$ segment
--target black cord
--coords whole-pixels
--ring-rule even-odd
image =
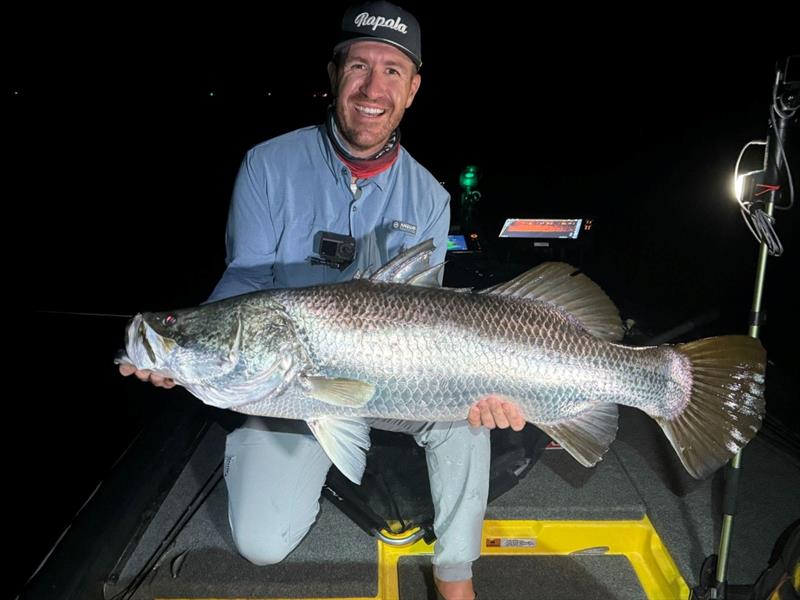
[[[776,156],[767,156],[766,160],[774,161],[776,173],[779,177],[781,170],[785,171],[789,191],[787,205],[772,204],[775,210],[788,210],[793,207],[795,194],[792,173],[778,126],[776,116],[783,121],[793,119],[798,108],[797,104],[787,104],[783,96],[778,94],[778,90],[781,80],[781,72],[778,71],[772,91],[772,103],[770,107],[770,121],[777,148]],[[748,228],[760,244],[765,243],[770,256],[781,256],[784,250],[779,238],[774,229],[775,219],[764,211],[764,202],[754,201],[745,202],[739,199],[742,215]],[[739,163],[746,148],[752,144],[766,144],[766,142],[751,142],[744,146],[740,153],[735,172],[737,179]]]
[[[742,208],[742,215],[746,224],[758,241],[766,244],[768,251],[771,256],[781,256],[784,250],[779,238],[774,229],[775,219],[767,214],[762,208],[761,203],[743,203]]]
[[[385,492],[390,502],[395,515],[396,520],[402,525],[400,531],[392,532],[397,534],[405,532],[408,528],[408,526],[402,518],[398,505],[395,500],[394,496],[388,486],[382,473],[378,471],[378,478],[382,484]]]
[[[778,133],[777,124],[775,117],[776,113],[782,120],[787,120],[793,118],[797,108],[785,105],[782,98],[779,100],[777,94],[778,81],[776,80],[773,90],[773,100],[772,109],[770,112],[770,120],[776,139],[779,154],[785,169],[789,190],[789,200],[787,205],[781,205],[775,204],[775,210],[788,210],[792,208],[794,203],[794,188],[792,174],[781,137]]]

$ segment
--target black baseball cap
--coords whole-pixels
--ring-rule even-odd
[[[360,40],[368,40],[384,42],[396,47],[405,53],[419,69],[422,65],[421,54],[421,37],[419,23],[411,13],[385,0],[376,0],[352,6],[346,10],[342,19],[341,30],[334,49],[335,53],[350,43]]]

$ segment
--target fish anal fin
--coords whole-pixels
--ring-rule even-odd
[[[342,378],[330,378],[315,376],[308,376],[303,378],[303,383],[307,390],[310,397],[325,403],[337,406],[342,406],[358,408],[364,405],[374,396],[375,388],[372,384],[360,381]]]
[[[582,412],[576,416],[562,422],[546,424],[534,423],[567,451],[583,466],[590,467],[600,461],[615,438],[618,427],[618,412],[616,404],[610,403],[595,406]]]
[[[359,485],[366,465],[366,453],[370,446],[369,427],[363,419],[335,417],[321,417],[308,420],[308,425],[315,437],[335,466],[350,480]]]

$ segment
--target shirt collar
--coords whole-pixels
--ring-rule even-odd
[[[338,156],[328,136],[325,124],[320,124],[317,129],[325,159],[333,178],[338,181],[342,174],[342,168],[348,169],[347,167]],[[402,158],[402,154],[406,151],[400,144],[398,157],[394,164],[388,169],[374,176],[362,181],[373,182],[382,192],[388,187],[390,178],[395,170],[399,168],[398,164]]]

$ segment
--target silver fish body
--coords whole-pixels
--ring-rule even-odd
[[[764,353],[757,341],[744,336],[713,338],[682,345],[640,348],[621,345],[622,328],[616,308],[597,286],[566,264],[544,264],[506,284],[479,294],[427,286],[434,278],[425,260],[432,247],[430,243],[411,249],[370,278],[324,286],[259,292],[173,313],[137,315],[128,329],[127,360],[140,368],[149,368],[174,378],[206,403],[249,414],[306,420],[335,464],[352,480],[359,481],[368,437],[364,418],[434,421],[464,420],[473,402],[492,393],[517,402],[526,420],[542,428],[585,466],[596,464],[617,433],[617,403],[640,408],[659,422],[689,472],[698,477],[712,473],[756,433],[763,413]]]
[[[520,404],[527,421],[548,424],[577,414],[599,403],[620,403],[647,409],[654,414],[667,415],[675,410],[685,395],[686,376],[676,382],[669,375],[684,368],[682,357],[667,347],[642,349],[620,346],[590,335],[569,314],[543,302],[503,296],[462,293],[449,290],[360,280],[342,284],[262,293],[282,306],[295,326],[298,347],[304,351],[295,357],[306,374],[368,382],[376,388],[370,401],[360,407],[334,406],[317,401],[298,402],[296,397],[286,400],[279,396],[247,404],[247,413],[299,419],[325,415],[435,421],[463,420],[469,408],[478,398],[492,393],[507,396]],[[262,299],[258,295],[250,300],[257,303]]]

